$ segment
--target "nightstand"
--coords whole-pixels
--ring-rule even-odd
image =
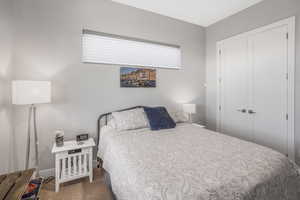
[[[89,177],[91,183],[93,179],[93,168],[92,164],[93,158],[93,148],[95,145],[94,139],[90,138],[87,140],[82,142],[82,144],[78,144],[76,140],[70,141],[66,141],[62,147],[57,147],[55,142],[52,149],[52,153],[55,154],[55,191],[58,192],[60,184],[66,182],[85,177]]]

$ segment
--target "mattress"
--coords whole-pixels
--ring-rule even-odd
[[[101,131],[98,155],[103,161],[103,167],[110,175],[112,191],[118,200],[255,200],[295,200],[300,199],[297,195],[297,190],[300,186],[299,169],[296,164],[280,153],[265,147],[212,131],[190,124],[179,124],[177,128],[157,131],[152,131],[148,129],[143,129],[119,132],[106,126]]]

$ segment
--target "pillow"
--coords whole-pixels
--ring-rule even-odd
[[[143,108],[139,108],[131,110],[118,112],[113,112],[112,115],[117,130],[119,131],[130,130],[134,129],[145,128],[149,126],[148,123],[147,118],[146,116]]]
[[[188,122],[189,120],[187,115],[182,111],[172,111],[174,112],[170,112],[170,116],[171,116],[175,123],[181,123]]]
[[[176,127],[176,123],[174,121],[170,116],[167,111],[166,108],[162,107],[154,107],[156,108],[145,107],[144,109],[149,122],[149,123],[151,130],[155,130],[166,129],[174,128]]]
[[[116,129],[116,123],[113,117],[112,119],[110,119],[107,123],[107,127],[108,127],[112,129]]]

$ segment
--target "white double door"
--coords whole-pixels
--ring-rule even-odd
[[[219,43],[219,72],[220,76],[219,85],[219,131],[223,133],[227,134],[260,144],[274,149],[286,155],[289,153],[288,146],[288,62],[289,51],[288,32],[288,25],[279,25],[262,31],[255,31],[250,34],[243,34],[223,41]]]

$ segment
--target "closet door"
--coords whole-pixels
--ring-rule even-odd
[[[254,123],[252,125],[253,129],[254,141],[259,144],[267,146],[287,155],[288,154],[287,137],[287,105],[288,83],[287,78],[288,60],[288,53],[287,26],[279,26],[268,30],[253,34],[249,38],[249,45],[251,73],[251,92],[250,97],[251,101],[248,113]]]
[[[247,114],[247,110],[249,103],[249,76],[248,53],[248,41],[247,37],[243,36],[239,36],[225,41],[221,44],[220,48],[220,52],[219,61],[221,66],[220,70],[220,74],[222,74],[220,82],[221,110],[219,130],[220,132],[247,140],[252,140],[251,130],[250,132],[251,125],[249,115]]]

